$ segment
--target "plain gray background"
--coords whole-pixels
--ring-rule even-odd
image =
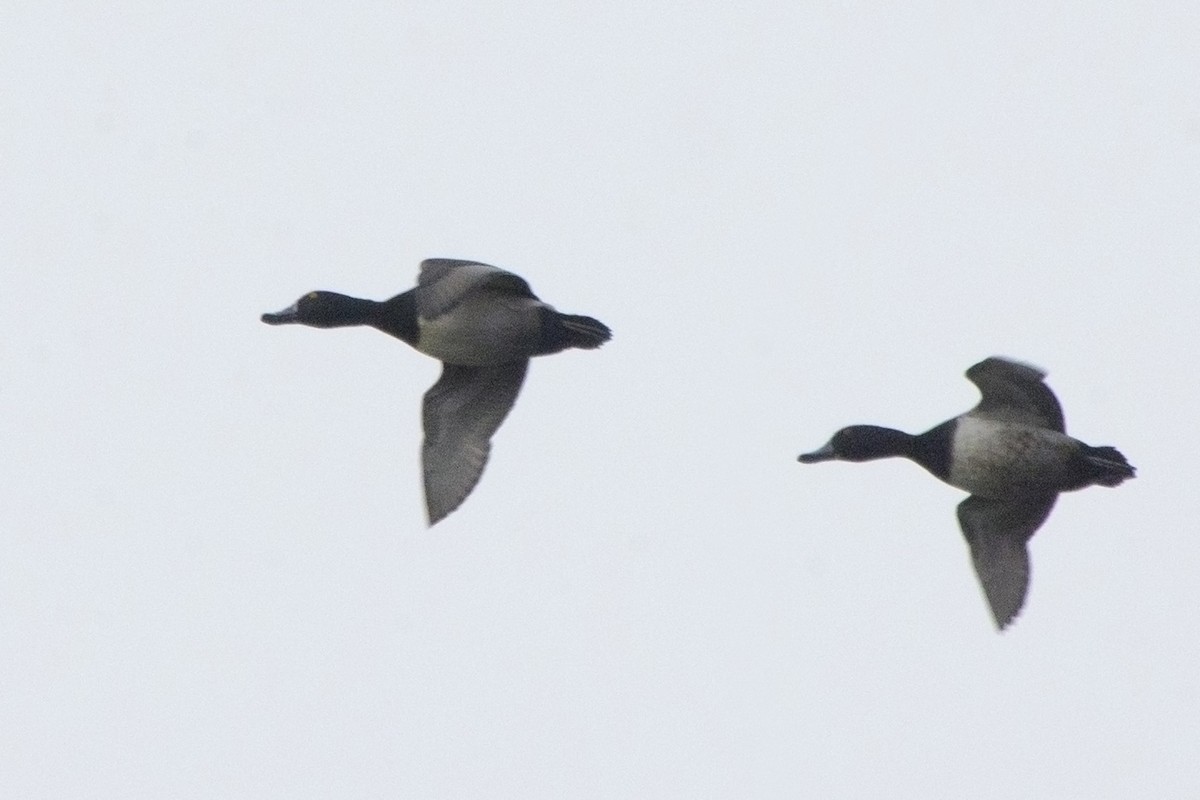
[[[0,795],[25,798],[410,798],[1179,797],[1200,794],[1200,653],[1196,347],[1200,298],[1200,6],[1177,3],[437,3],[9,3],[0,12],[0,327]],[[267,329],[257,318],[318,287],[381,299],[411,287],[422,257],[473,258],[515,270],[560,310],[597,316],[616,332],[605,348],[537,360],[480,485],[462,508],[433,530],[425,528],[418,467],[420,401],[439,365],[374,330]],[[845,424],[871,421],[920,432],[977,402],[963,370],[993,353],[1045,366],[1075,436],[1120,448],[1140,470],[1135,482],[1065,496],[1033,542],[1034,578],[1025,612],[1004,636],[994,632],[953,513],[962,494],[905,462],[804,467],[794,460]]]

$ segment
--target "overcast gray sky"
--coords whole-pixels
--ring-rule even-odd
[[[4,295],[0,349],[0,795],[17,798],[414,798],[1179,797],[1200,795],[1200,557],[1196,350],[1200,327],[1200,7],[1193,3],[399,3],[271,4],[17,3],[0,9],[0,247]],[[537,359],[480,485],[462,508],[433,530],[425,528],[418,466],[420,397],[439,373],[437,363],[372,330],[267,329],[257,319],[317,287],[381,299],[409,288],[427,256],[472,258],[515,270],[560,310],[599,317],[616,335],[603,349]],[[1024,613],[1005,635],[995,633],[953,515],[962,494],[906,462],[803,467],[794,458],[855,421],[922,431],[977,402],[963,370],[992,353],[1045,366],[1075,436],[1119,447],[1140,470],[1136,481],[1064,496],[1032,544],[1035,577]]]

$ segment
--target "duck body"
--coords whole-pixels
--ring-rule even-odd
[[[429,259],[422,262],[417,287],[381,302],[324,291],[309,292],[283,312],[262,315],[262,321],[271,325],[300,324],[321,328],[370,325],[443,362],[442,378],[425,394],[423,405],[424,442],[422,452],[427,509],[431,525],[457,508],[478,482],[490,452],[490,439],[514,404],[531,358],[573,348],[594,349],[612,337],[608,326],[590,317],[560,313],[536,297],[525,280],[510,272],[478,262],[454,259]]]
[[[958,507],[959,522],[971,550],[973,562],[999,629],[1010,623],[1023,606],[1029,578],[1027,541],[1046,519],[1059,493],[1095,485],[1116,486],[1136,473],[1121,453],[1110,446],[1093,447],[1066,434],[1059,402],[1043,381],[1044,373],[1028,365],[995,356],[973,366],[966,374],[981,390],[982,398],[976,408],[918,435],[873,425],[858,425],[840,429],[825,447],[799,457],[804,464],[828,460],[865,461],[898,456],[915,461],[944,482],[971,493]]]
[[[1094,448],[1064,433],[1021,423],[1000,421],[965,414],[914,438],[911,458],[948,484],[976,495],[993,498],[1075,491],[1091,485],[1114,485],[1131,476],[1123,467],[1114,468],[1103,455],[1103,448]]]
[[[464,366],[484,366],[504,363],[537,355],[542,319],[540,311],[546,305],[539,301],[492,290],[482,289],[474,293],[451,311],[431,318],[418,317],[418,340],[416,347],[422,352],[446,363]]]

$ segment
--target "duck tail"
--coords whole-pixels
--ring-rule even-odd
[[[612,336],[611,330],[601,322],[591,317],[558,313],[559,330],[563,348],[571,348],[594,349],[608,341]]]
[[[1135,469],[1122,454],[1115,448],[1110,446],[1088,447],[1084,455],[1087,462],[1093,473],[1093,481],[1101,486],[1115,487],[1127,479],[1135,477]]]

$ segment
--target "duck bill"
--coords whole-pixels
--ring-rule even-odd
[[[264,313],[261,317],[261,321],[267,324],[274,325],[280,325],[298,322],[298,304],[295,304],[283,310],[275,313]]]
[[[821,448],[812,452],[799,455],[797,460],[802,463],[815,463],[832,460],[836,460],[837,456],[831,442],[825,445]]]

